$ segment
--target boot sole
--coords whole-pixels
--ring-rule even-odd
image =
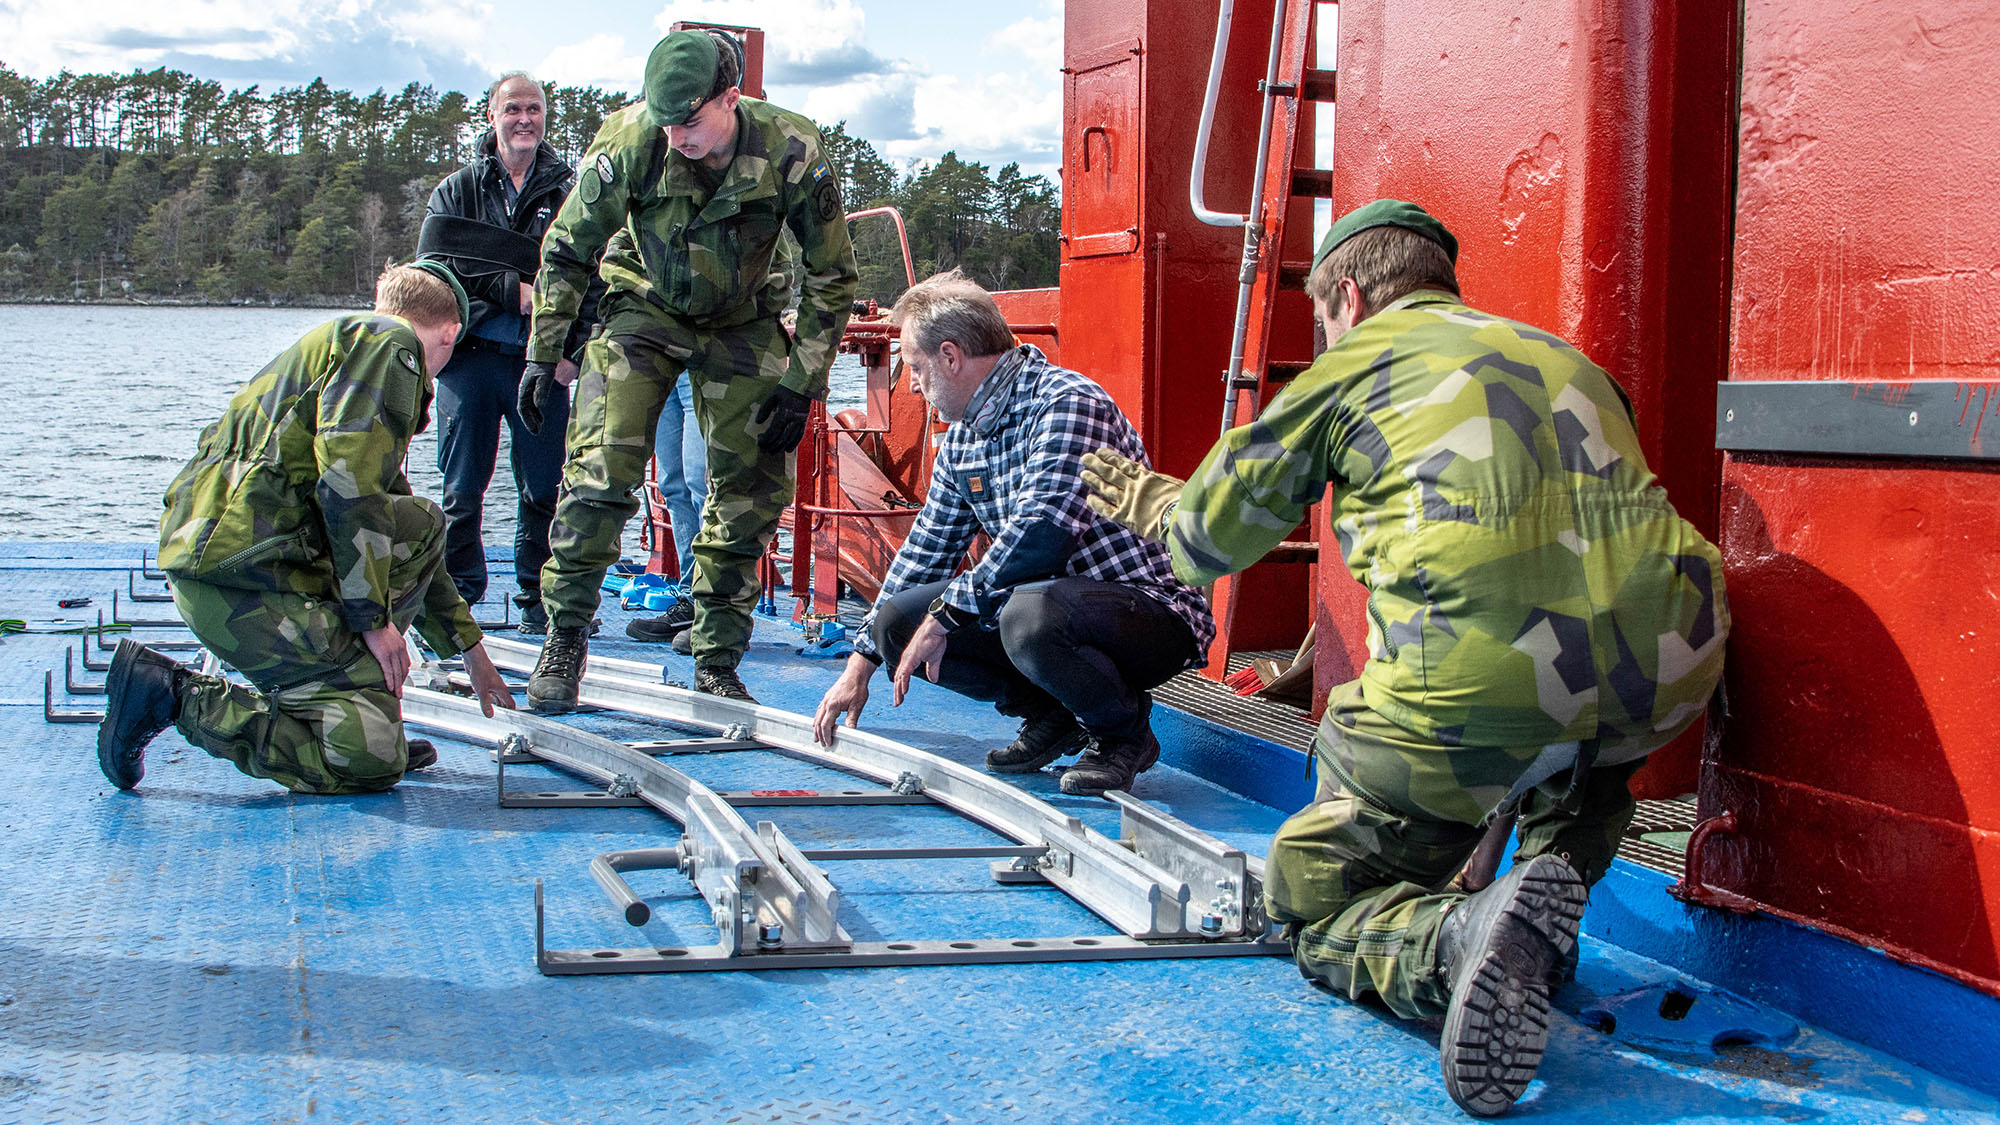
[[[577,705],[575,699],[550,699],[538,698],[531,687],[527,694],[527,700],[532,711],[543,714],[567,714],[574,710]]]
[[[1544,855],[1528,862],[1547,870],[1529,870],[1475,957],[1472,969],[1452,997],[1441,1036],[1441,1067],[1447,1094],[1468,1114],[1485,1117],[1503,1113],[1519,1099],[1535,1076],[1546,1048],[1549,1020],[1549,973],[1574,953],[1588,890],[1567,863]]]

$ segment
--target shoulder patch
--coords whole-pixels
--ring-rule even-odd
[[[408,349],[399,347],[396,354],[399,361],[414,374],[421,374],[419,365],[414,355]]]
[[[831,176],[819,181],[812,194],[820,222],[831,222],[841,214],[842,208],[838,186]]]
[[[600,152],[593,166],[602,185],[608,185],[615,181],[615,169],[608,153]]]

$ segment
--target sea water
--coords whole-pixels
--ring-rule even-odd
[[[71,540],[154,543],[164,488],[195,451],[200,431],[219,416],[232,395],[270,360],[310,328],[337,314],[325,309],[0,305],[0,540]],[[488,546],[512,550],[517,503],[504,424],[495,475],[486,497],[483,535]],[[413,439],[405,471],[418,495],[440,498],[434,426]],[[834,362],[829,399],[834,410],[861,402],[863,371],[854,357],[843,355]],[[626,535],[626,552],[637,551],[636,528]]]

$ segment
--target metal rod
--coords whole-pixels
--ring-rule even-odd
[[[111,661],[107,659],[100,662],[92,657],[91,648],[87,636],[80,639],[77,648],[80,654],[79,660],[85,670],[102,672],[108,671]]]
[[[1240,226],[1248,219],[1248,215],[1210,211],[1205,204],[1205,176],[1214,116],[1225,66],[1228,42],[1233,18],[1233,0],[1222,0],[1219,10],[1214,44],[1203,104],[1198,126],[1189,184],[1190,202],[1194,215],[1204,224],[1216,226]],[[1281,6],[1286,0],[1274,0]]]
[[[651,918],[651,910],[622,877],[622,872],[632,870],[680,870],[683,865],[684,853],[678,848],[666,849],[641,849],[601,854],[590,860],[589,869],[594,879],[619,908],[628,924],[636,927],[645,925]]]
[[[803,849],[804,857],[816,861],[850,861],[979,858],[1038,858],[1049,853],[1046,846],[1015,845],[1003,846],[820,849]]]
[[[112,623],[129,627],[148,628],[185,628],[185,622],[178,617],[170,619],[142,619],[138,618],[128,619],[120,616],[120,593],[114,589],[112,595],[113,600],[112,615]]]

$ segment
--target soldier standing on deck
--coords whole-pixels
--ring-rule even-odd
[[[446,364],[466,317],[466,295],[440,262],[385,269],[377,285],[375,312],[343,315],[308,333],[242,388],[166,492],[159,555],[181,617],[211,653],[247,677],[256,690],[195,672],[131,641],[121,641],[108,674],[106,715],[97,737],[100,767],[117,787],[129,790],[142,779],[144,746],[170,724],[211,755],[301,793],[348,794],[383,791],[436,758],[428,743],[405,742],[399,702],[410,661],[404,633],[414,622],[433,650],[447,656],[461,654],[485,712],[514,706],[511,693],[484,652],[479,629],[443,567],[443,517],[436,503],[413,495],[402,470],[411,437],[428,425],[434,372]]]
[[[1572,972],[1588,886],[1604,875],[1635,806],[1626,783],[1644,759],[1700,716],[1720,676],[1728,620],[1718,551],[1676,514],[1641,453],[1629,400],[1603,370],[1557,336],[1469,308],[1458,297],[1455,237],[1415,204],[1383,199],[1342,216],[1322,243],[1306,286],[1331,346],[1251,423],[1228,432],[1184,486],[1104,450],[1086,459],[1094,509],[1169,544],[1176,575],[1196,586],[1247,567],[1284,538],[1331,483],[1334,528],[1353,575],[1369,588],[1369,658],[1358,681],[1333,689],[1314,742],[1320,783],[1314,804],[1287,820],[1270,847],[1265,907],[1284,928],[1303,974],[1353,998],[1373,993],[1403,1018],[1444,1017],[1442,1064],[1447,1092],[1467,1112],[1491,1116],[1511,1106],[1532,1079],[1546,1045],[1549,986]],[[1493,819],[1518,810],[1520,846],[1509,874],[1471,897],[1447,888]]]
[[[553,389],[563,336],[584,297],[592,262],[617,232],[629,227],[634,245],[605,251],[601,275],[610,285],[598,311],[602,327],[586,349],[568,436],[568,459],[541,587],[552,625],[527,693],[536,710],[562,712],[574,707],[602,576],[618,554],[621,529],[634,512],[660,409],[682,375],[694,380],[694,408],[708,448],[710,494],[695,543],[693,654],[696,691],[749,701],[736,669],[748,644],[758,587],[757,564],[794,492],[795,457],[812,402],[821,397],[859,278],[837,182],[812,121],[740,93],[740,55],[719,33],[672,32],[655,47],[645,68],[645,100],[609,117],[584,158],[578,182],[546,236],[520,407],[532,426]],[[804,273],[796,340],[780,324],[791,290],[771,264],[787,228],[799,243]]]

